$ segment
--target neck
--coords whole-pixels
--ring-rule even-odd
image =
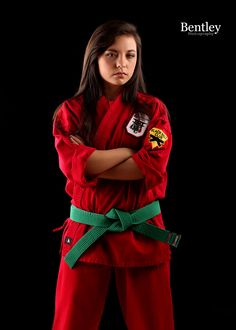
[[[115,100],[117,97],[122,91],[122,87],[120,86],[105,86],[104,89],[104,96],[109,100]]]

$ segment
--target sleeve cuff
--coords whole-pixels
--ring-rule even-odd
[[[72,163],[72,171],[74,180],[80,184],[86,186],[93,186],[97,184],[97,178],[95,177],[92,178],[85,175],[85,170],[87,161],[91,154],[96,150],[95,148],[83,145],[77,145],[76,148],[73,158]]]
[[[148,156],[148,152],[143,151],[145,150],[140,150],[132,156],[133,159],[140,170],[143,173],[144,177],[144,182],[147,189],[149,189],[156,185],[160,184],[162,181],[162,177],[163,177],[157,169],[154,169],[151,163],[150,157]]]

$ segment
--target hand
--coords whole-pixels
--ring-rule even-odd
[[[73,144],[82,145],[84,145],[85,144],[83,140],[80,136],[76,135],[70,135],[70,139]]]

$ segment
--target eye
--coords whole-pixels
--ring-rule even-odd
[[[125,56],[129,59],[135,58],[136,55],[131,53],[130,53]]]
[[[109,53],[105,53],[105,56],[109,58],[115,58],[116,56],[116,54],[111,52],[107,52]]]

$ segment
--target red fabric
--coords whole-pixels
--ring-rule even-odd
[[[69,135],[76,132],[80,119],[83,102],[82,96],[74,97],[62,103],[57,115],[53,131],[55,139],[55,145],[59,158],[59,166],[67,179],[66,186],[66,191],[71,197],[71,202],[77,207],[88,211],[106,214],[112,207],[128,211],[138,209],[155,200],[164,198],[167,184],[167,173],[166,169],[172,145],[172,135],[166,107],[158,98],[148,95],[139,93],[137,97],[140,107],[147,108],[150,122],[141,136],[133,134],[129,125],[134,115],[134,109],[129,105],[123,103],[120,95],[115,101],[110,102],[102,95],[97,104],[96,129],[94,133],[94,146],[75,145],[70,142]],[[121,233],[108,233],[94,244],[80,257],[80,261],[111,266],[125,267],[157,265],[170,259],[171,250],[167,244],[148,238],[131,230]],[[97,179],[90,180],[84,175],[87,160],[95,149],[110,149],[119,147],[129,147],[138,151],[132,157],[146,177],[142,180],[130,181],[121,181]],[[77,241],[90,227],[82,224],[76,223],[69,219],[63,234],[62,249],[63,257]],[[150,135],[153,129],[162,133],[166,140],[160,145],[150,143]],[[162,228],[165,228],[161,214],[148,221]],[[70,238],[69,243],[64,241],[68,237]]]
[[[129,330],[174,330],[174,325],[172,299],[170,285],[169,266],[169,262],[154,267],[140,268],[118,268],[114,270],[115,274],[116,286],[119,299],[124,319]],[[61,262],[57,286],[55,317],[52,330],[76,330],[80,329],[93,330],[99,329],[99,325],[103,312],[111,274],[112,268],[105,266],[86,264],[88,263],[79,263],[75,268],[71,270],[63,259]]]

